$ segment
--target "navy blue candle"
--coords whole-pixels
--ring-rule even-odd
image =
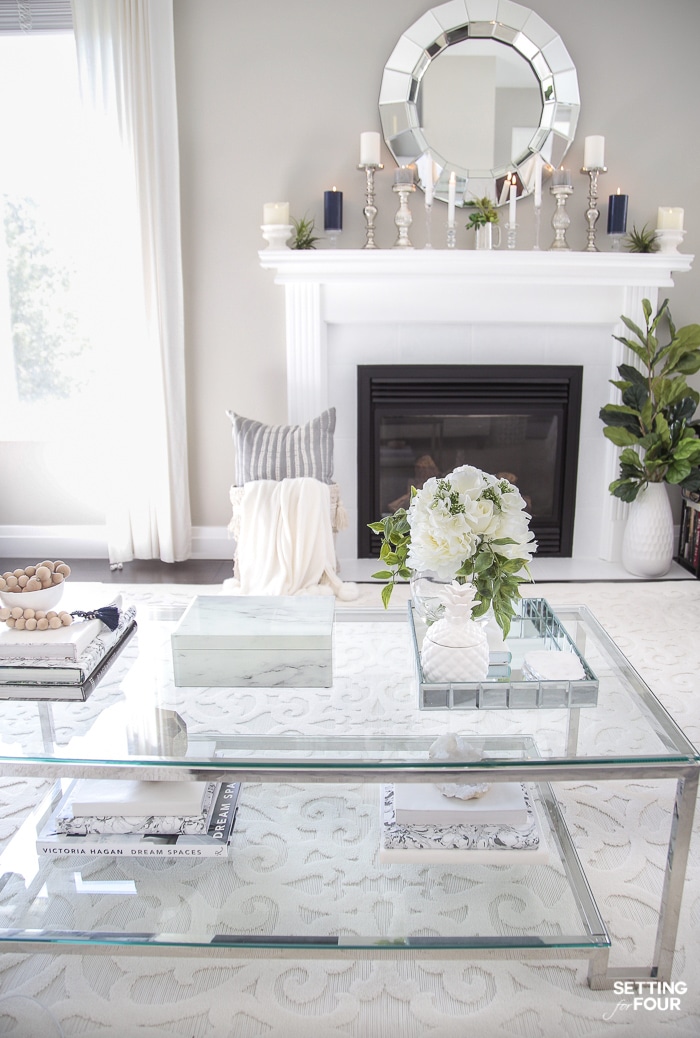
[[[333,190],[324,192],[324,228],[326,232],[338,232],[342,230],[343,193],[333,188]]]
[[[618,193],[615,195],[609,195],[607,233],[610,234],[624,234],[626,231],[628,200],[628,196]]]

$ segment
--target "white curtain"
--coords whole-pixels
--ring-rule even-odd
[[[187,462],[184,335],[180,221],[179,169],[172,0],[72,0],[81,90],[89,120],[90,168],[86,170],[85,204],[90,243],[94,333],[105,361],[99,428],[91,432],[103,441],[107,489],[107,523],[110,563],[155,558],[171,563],[190,557],[191,525]]]

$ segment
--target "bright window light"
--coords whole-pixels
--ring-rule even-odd
[[[4,439],[55,439],[57,435],[69,436],[92,420],[100,365],[91,341],[91,294],[88,289],[90,199],[96,190],[90,175],[90,148],[85,136],[77,79],[77,62],[73,35],[67,34],[0,35],[0,269],[0,437]]]

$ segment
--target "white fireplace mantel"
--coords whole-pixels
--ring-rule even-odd
[[[285,285],[289,422],[303,422],[328,405],[326,374],[326,325],[333,324],[429,322],[433,323],[618,324],[621,313],[641,320],[641,300],[648,297],[655,306],[660,288],[673,286],[672,273],[689,271],[694,256],[683,254],[631,254],[613,253],[438,250],[267,250],[260,251],[261,266],[275,271],[275,283]]]
[[[333,403],[338,410],[336,473],[350,517],[356,508],[356,407],[353,363],[575,363],[584,365],[584,392],[573,556],[617,559],[624,510],[606,489],[616,474],[616,451],[602,435],[597,409],[615,396],[608,380],[615,377],[624,352],[613,336],[625,332],[621,314],[642,323],[642,298],[657,306],[663,289],[673,287],[673,274],[690,271],[694,256],[678,253],[642,254],[534,251],[414,250],[264,250],[259,253],[262,267],[275,273],[275,282],[285,287],[288,420],[293,423],[305,422]],[[352,556],[354,549],[349,538],[344,552]]]

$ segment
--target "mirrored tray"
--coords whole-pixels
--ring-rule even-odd
[[[506,663],[507,653],[492,654],[488,678],[482,681],[431,683],[425,680],[421,666],[420,651],[427,627],[416,613],[413,603],[409,602],[409,624],[419,696],[419,708],[424,710],[519,709],[551,709],[593,707],[597,702],[599,681],[545,598],[521,599],[518,615],[514,618],[505,644],[511,659]],[[574,680],[534,680],[523,676],[523,660],[527,653],[542,650],[574,653],[583,667],[585,678]]]

